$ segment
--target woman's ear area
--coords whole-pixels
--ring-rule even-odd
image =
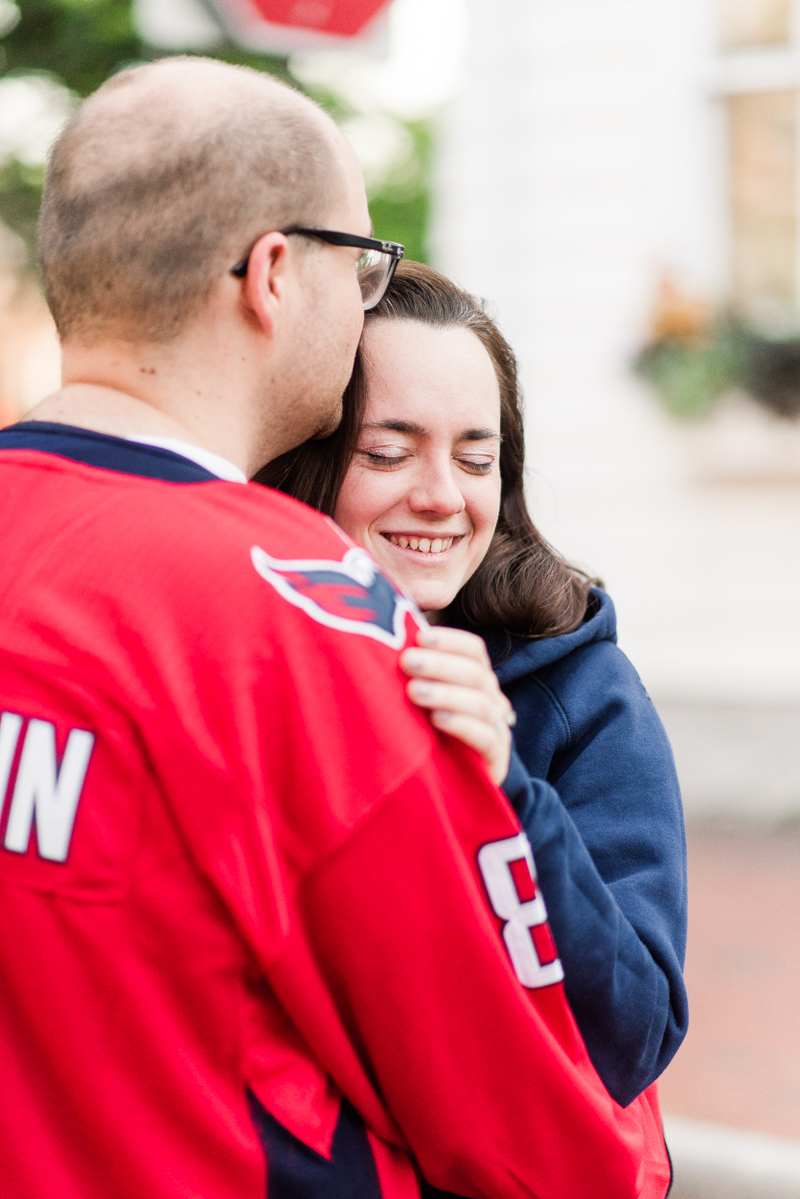
[[[281,302],[285,296],[289,262],[289,245],[287,237],[278,231],[272,231],[262,236],[255,244],[250,252],[247,273],[242,286],[242,298],[245,305],[252,312],[267,335],[273,336]]]

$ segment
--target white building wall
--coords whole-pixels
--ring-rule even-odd
[[[564,554],[603,577],[618,607],[621,644],[668,715],[674,708],[677,741],[689,745],[692,729],[709,729],[702,763],[703,744],[678,750],[702,808],[733,800],[745,806],[760,777],[755,741],[751,773],[739,769],[740,797],[727,770],[715,770],[707,755],[730,760],[718,706],[773,705],[800,742],[800,487],[726,487],[701,485],[692,477],[705,435],[678,429],[627,367],[645,335],[657,281],[666,269],[686,289],[716,300],[724,295],[728,271],[724,126],[720,102],[712,97],[715,16],[710,0],[469,0],[472,20],[466,88],[442,117],[435,196],[434,257],[439,267],[487,300],[520,356],[527,399],[530,495],[539,525]],[[761,786],[762,801],[777,809],[800,804],[800,755],[772,785]]]
[[[434,246],[441,265],[496,297],[510,332],[541,355],[573,358],[579,335],[582,355],[609,359],[636,340],[651,293],[654,272],[663,262],[686,274],[686,283],[719,292],[724,277],[723,234],[719,227],[717,112],[704,91],[712,43],[708,4],[690,0],[471,0],[472,28],[465,90],[443,119]],[[497,234],[509,239],[516,234],[522,248],[499,253]]]

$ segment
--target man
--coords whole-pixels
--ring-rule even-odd
[[[356,270],[370,222],[358,168],[336,128],[306,99],[255,73],[198,60],[171,60],[120,74],[87,102],[54,147],[40,224],[43,282],[63,343],[63,388],[0,438],[3,609],[0,618],[0,884],[2,888],[0,1028],[2,1190],[15,1199],[190,1196],[217,1198],[405,1199],[418,1194],[417,1170],[436,1188],[499,1199],[663,1196],[668,1181],[656,1124],[645,1102],[622,1111],[609,1099],[591,1067],[565,1002],[526,843],[511,812],[467,751],[442,743],[406,701],[396,658],[416,617],[408,603],[329,522],[285,497],[242,483],[269,458],[336,424],[363,318],[392,265]]]

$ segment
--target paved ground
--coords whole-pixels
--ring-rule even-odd
[[[661,1082],[662,1107],[668,1113],[800,1139],[800,826],[790,825],[775,829],[757,827],[730,829],[696,826],[689,832],[690,930],[687,977],[691,1007],[691,1027],[685,1043]]]

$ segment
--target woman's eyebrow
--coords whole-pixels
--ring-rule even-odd
[[[425,427],[416,422],[389,419],[384,421],[366,423],[363,427],[369,429],[383,429],[409,435],[422,436],[427,435],[428,431]]]
[[[363,429],[382,429],[415,436],[425,436],[429,435],[429,430],[417,422],[408,421],[397,419],[390,419],[382,421],[365,423]],[[499,440],[501,436],[497,430],[479,427],[463,430],[456,440],[461,441],[481,441],[494,439]]]
[[[488,428],[471,428],[463,431],[459,436],[458,440],[463,441],[480,441],[494,439],[500,440],[500,433],[496,430]]]

